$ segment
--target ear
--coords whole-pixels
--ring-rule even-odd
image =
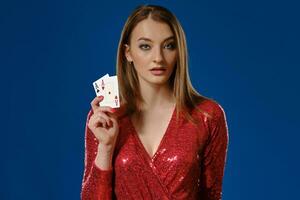
[[[128,44],[124,44],[125,48],[125,53],[124,51],[125,55],[125,56],[128,62],[132,62],[133,61],[131,55],[130,50],[130,46]]]

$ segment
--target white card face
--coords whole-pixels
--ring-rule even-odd
[[[112,76],[114,77],[111,77],[113,84],[113,90],[112,97],[112,101],[114,105],[114,108],[120,107],[119,96],[118,80],[117,76]]]
[[[107,74],[105,75],[99,79],[97,81],[93,82],[94,89],[97,96],[104,96],[104,94],[103,93],[106,86],[106,79],[110,76]]]
[[[103,93],[104,91],[104,98],[102,102],[100,102],[100,106],[109,106],[113,108],[117,108],[120,107],[119,98],[119,94],[118,83],[117,76],[111,76],[113,77],[109,77],[106,79],[106,83]]]
[[[104,96],[104,99],[100,102],[100,106],[109,106],[113,108],[117,108],[120,107],[119,98],[119,93],[117,76],[108,77],[110,76],[107,73],[106,75],[102,77],[93,83],[94,88],[97,96]]]

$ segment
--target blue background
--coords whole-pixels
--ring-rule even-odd
[[[0,17],[1,120],[1,131],[0,200],[21,199],[79,199],[84,163],[84,130],[86,115],[90,107],[90,101],[95,97],[92,82],[107,73],[115,75],[116,53],[121,31],[127,17],[136,6],[143,3],[151,3],[166,6],[178,17],[187,35],[190,63],[190,73],[193,85],[202,94],[218,101],[226,111],[230,139],[223,188],[223,200],[233,200],[296,199],[299,194],[300,163],[299,156],[299,67],[299,34],[299,4],[291,1],[269,1],[265,0],[239,1],[122,1],[116,2],[56,0],[42,1],[9,1],[0,3]]]

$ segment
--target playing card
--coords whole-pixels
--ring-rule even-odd
[[[106,79],[110,76],[107,74],[105,75],[99,79],[94,82],[93,83],[94,89],[97,96],[104,96],[104,90],[106,86]]]
[[[100,106],[109,106],[113,108],[117,108],[120,107],[119,96],[119,92],[117,76],[111,76],[111,77],[107,74],[94,82],[94,88],[97,96],[101,96],[100,95],[104,96],[104,99],[100,102]]]
[[[119,100],[119,94],[118,83],[117,76],[112,76],[107,78],[106,77],[105,87],[103,91],[104,97],[103,101],[101,103],[100,101],[100,106],[109,106],[113,108],[117,108],[120,107]]]

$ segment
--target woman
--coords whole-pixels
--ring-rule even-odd
[[[82,184],[81,199],[191,199],[214,200],[221,199],[222,183],[226,158],[228,141],[228,132],[224,110],[217,102],[198,94],[192,86],[188,74],[187,51],[185,35],[180,24],[174,15],[163,7],[151,5],[144,5],[135,9],[128,19],[123,29],[118,49],[117,70],[120,92],[121,107],[117,110],[109,107],[98,107],[103,98],[96,97],[91,103],[92,109],[88,114],[85,135],[85,166]]]

